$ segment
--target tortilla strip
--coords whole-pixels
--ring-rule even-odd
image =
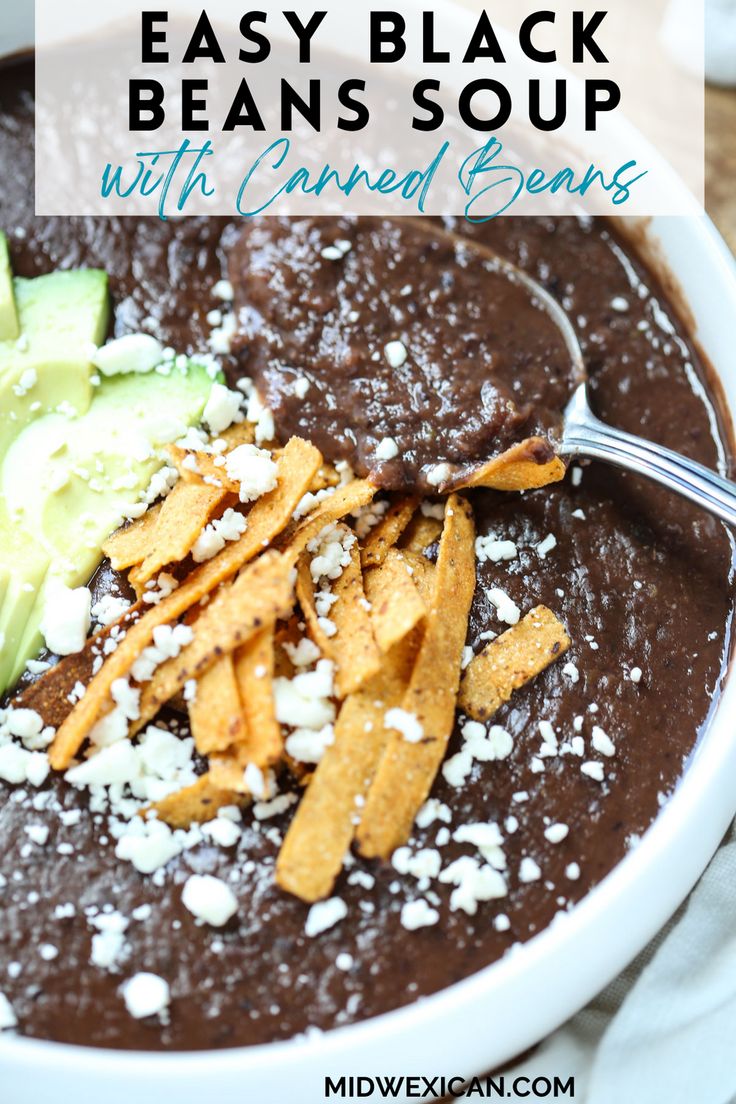
[[[143,816],[153,810],[158,818],[174,829],[188,829],[192,823],[204,823],[215,818],[223,807],[243,804],[242,795],[215,787],[212,782],[210,774],[206,773],[191,785],[159,801],[142,811]]]
[[[309,542],[320,533],[324,527],[341,519],[368,504],[376,494],[377,487],[367,480],[356,480],[341,487],[323,501],[294,528],[287,531],[279,545],[284,554],[288,556],[295,565]]]
[[[484,487],[507,492],[539,488],[562,480],[566,473],[565,464],[559,456],[549,457],[550,447],[547,441],[539,437],[534,437],[516,444],[498,456],[457,479],[451,478],[441,489],[459,489],[477,487]]]
[[[423,553],[426,548],[438,541],[442,532],[443,522],[437,518],[424,516],[421,512],[418,512],[407,527],[400,542],[401,548],[412,552]]]
[[[333,649],[330,639],[321,625],[316,610],[314,585],[308,559],[303,556],[299,561],[297,569],[296,592],[298,602],[310,636],[323,655],[334,660]]]
[[[262,628],[289,614],[293,604],[293,590],[291,564],[276,552],[267,552],[242,571],[234,582],[222,585],[196,621],[193,640],[180,653],[157,668],[151,680],[143,685],[140,702],[140,716],[131,727],[131,735],[138,731],[192,678],[199,680],[217,661],[251,639]]]
[[[105,642],[114,636],[116,629],[125,630],[137,620],[145,608],[141,601],[132,606],[111,624],[102,628],[95,634],[88,638],[82,651],[66,656],[36,681],[26,688],[13,703],[14,707],[35,710],[44,719],[44,724],[58,728],[74,708],[68,697],[79,681],[85,686],[92,677],[93,668],[98,656],[104,656]]]
[[[427,608],[412,578],[414,570],[405,553],[391,547],[387,552],[383,565],[367,572],[365,578],[366,595],[371,605],[370,617],[375,637],[382,652],[386,653],[424,619]]]
[[[209,776],[214,787],[225,792],[233,792],[243,796],[249,795],[250,791],[245,783],[244,773],[249,761],[246,754],[239,749],[231,749],[225,752],[218,753],[210,757],[208,764],[209,768]]]
[[[172,462],[179,472],[181,483],[195,487],[209,486],[214,490],[239,494],[239,484],[228,476],[224,460],[226,453],[216,454],[199,451],[189,451],[175,445],[169,445],[168,449]]]
[[[453,728],[463,649],[465,644],[469,612],[475,588],[474,522],[471,507],[465,499],[453,493],[448,501],[436,570],[434,594],[420,651],[406,692],[402,700],[402,709],[415,717],[424,734],[419,742],[411,742],[398,732],[393,732],[386,747],[369,793],[357,833],[359,850],[364,856],[386,858],[410,837],[416,814],[429,793],[443,758]]]
[[[423,553],[406,549],[402,549],[398,551],[406,566],[411,569],[411,578],[426,606],[431,605],[434,591],[436,566]]]
[[[244,738],[246,727],[232,656],[226,655],[217,661],[197,682],[195,698],[189,702],[188,709],[192,735],[198,752],[205,757],[215,751],[223,750]]]
[[[139,590],[167,565],[180,562],[186,558],[206,525],[226,497],[226,491],[205,484],[189,483],[179,480],[164,501],[154,530],[151,536],[151,548],[142,563],[130,572],[129,581]]]
[[[164,502],[158,502],[151,506],[140,517],[115,531],[102,545],[102,553],[109,558],[113,569],[121,571],[141,563],[152,548],[152,537]]]
[[[297,594],[310,634],[324,656],[333,660],[336,666],[335,687],[337,698],[343,698],[354,692],[377,672],[381,663],[381,655],[374,636],[371,617],[367,605],[360,562],[360,555],[356,541],[350,549],[350,561],[332,585],[332,594],[338,599],[332,606],[328,616],[336,631],[329,637],[320,624],[315,605],[315,591],[307,556],[300,561],[297,578]]]
[[[255,635],[250,642],[236,651],[234,659],[235,676],[245,720],[245,727],[242,737],[236,741],[239,750],[247,755],[247,762],[253,762],[263,770],[278,760],[283,752],[283,739],[280,726],[276,718],[273,685],[275,661],[274,628],[272,624]]]
[[[248,515],[248,527],[238,541],[228,543],[215,557],[199,566],[168,596],[152,607],[128,632],[124,640],[91,681],[84,696],[63,723],[49,752],[51,767],[56,770],[66,770],[101,713],[109,708],[110,687],[116,678],[124,677],[142,650],[149,644],[155,626],[173,622],[265,548],[288,524],[295,509],[321,462],[321,456],[317,449],[298,438],[292,438],[285,447],[279,466],[279,481],[276,488],[256,501]]]
[[[570,639],[563,625],[547,607],[540,605],[533,609],[515,625],[489,643],[470,663],[463,674],[457,706],[472,718],[481,721],[487,721],[515,691],[540,674],[543,670],[567,651],[570,645]]]
[[[281,888],[310,903],[329,895],[342,867],[344,857],[351,844],[359,811],[357,801],[364,798],[390,735],[384,724],[385,711],[400,704],[406,689],[416,651],[415,642],[407,637],[385,657],[382,670],[361,689],[346,699],[337,719],[333,744],[328,746],[307,787],[288,830],[277,860],[276,881]]]
[[[340,475],[332,463],[325,462],[316,474],[310,488],[311,493],[316,493],[320,490],[330,487],[337,487],[341,481]]]
[[[370,530],[363,544],[361,552],[361,559],[363,567],[378,566],[384,561],[388,552],[397,542],[411,520],[417,508],[418,500],[410,496],[402,496],[394,502],[381,520],[374,528]]]

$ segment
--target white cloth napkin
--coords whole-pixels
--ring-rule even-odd
[[[515,1075],[576,1077],[575,1104],[732,1104],[736,1097],[736,823],[691,895],[670,922],[629,968],[587,1007],[543,1043],[532,1056],[506,1072],[509,1078]],[[530,1095],[529,1101],[542,1100]]]

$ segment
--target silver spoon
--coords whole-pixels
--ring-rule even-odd
[[[661,446],[604,424],[593,414],[588,401],[587,369],[576,332],[564,308],[540,283],[515,264],[481,243],[463,237],[452,231],[433,228],[433,232],[442,234],[459,246],[477,253],[510,281],[525,288],[533,302],[551,318],[562,335],[572,362],[575,378],[580,381],[564,411],[562,439],[557,446],[557,453],[564,458],[587,458],[600,460],[650,479],[704,508],[736,529],[736,485],[700,464]]]
[[[502,265],[510,278],[522,283],[556,323],[565,341],[578,376],[581,380],[564,411],[563,434],[557,450],[562,457],[597,459],[650,479],[704,508],[736,529],[736,484],[720,476],[704,466],[673,451],[605,424],[594,415],[589,403],[585,363],[576,333],[564,309],[537,281],[511,263],[503,260]]]

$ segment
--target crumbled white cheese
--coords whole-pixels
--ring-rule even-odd
[[[415,715],[401,708],[396,707],[387,711],[384,717],[384,722],[387,728],[394,729],[400,733],[408,743],[418,743],[423,739],[424,735],[423,727]]]
[[[35,786],[41,786],[48,775],[50,768],[47,754],[40,752],[30,752],[12,741],[0,746],[0,779],[13,784],[19,784],[27,782]]]
[[[583,774],[598,782],[602,782],[604,778],[604,769],[602,763],[595,761],[587,761],[582,764],[580,769]]]
[[[307,544],[307,551],[311,554],[310,571],[313,581],[317,584],[322,578],[333,581],[340,577],[351,560],[351,551],[356,539],[355,535],[334,524],[328,524]],[[324,615],[329,611],[317,609],[318,614]]]
[[[84,647],[91,623],[91,593],[87,587],[69,588],[56,579],[48,588],[40,629],[50,652],[61,656],[79,653]]]
[[[106,593],[91,608],[91,615],[98,624],[103,627],[109,626],[119,619],[130,607],[130,601],[122,596]]]
[[[553,534],[548,534],[536,547],[536,552],[539,557],[544,560],[550,552],[556,548],[557,544],[557,540]]]
[[[300,672],[291,679],[280,677],[274,679],[274,699],[277,720],[281,723],[300,728],[321,729],[335,720],[335,707],[331,700],[333,692],[334,672],[334,664],[328,660],[318,660],[314,671]]]
[[[139,1019],[162,1014],[168,1008],[170,1001],[170,991],[168,983],[156,974],[145,972],[140,972],[124,982],[120,989],[127,1010],[132,1017]]]
[[[234,295],[234,291],[232,283],[227,279],[221,279],[215,283],[212,289],[212,294],[214,298],[227,302],[233,301]]]
[[[275,435],[275,427],[273,415],[269,408],[263,403],[255,388],[250,395],[246,412],[246,419],[255,425],[255,439],[257,445],[272,441]]]
[[[439,913],[425,900],[421,898],[404,904],[401,910],[401,924],[406,930],[413,931],[436,924],[439,919]]]
[[[579,681],[580,675],[578,667],[572,662],[568,660],[562,668],[562,674],[569,678],[572,683],[575,684]]]
[[[593,749],[607,757],[612,757],[615,753],[615,746],[608,735],[600,726],[594,725],[592,730],[591,741]]]
[[[202,825],[202,835],[222,847],[233,847],[241,837],[242,831],[240,823],[221,814]]]
[[[225,468],[229,477],[239,484],[239,497],[241,502],[251,502],[277,487],[278,477],[278,466],[273,460],[270,452],[250,444],[239,445],[227,455]]]
[[[395,458],[398,454],[399,450],[398,445],[394,438],[390,437],[384,437],[380,442],[375,451],[375,457],[379,460],[390,460]]]
[[[436,487],[440,486],[449,480],[452,474],[452,466],[445,462],[434,465],[427,471],[426,476],[427,483],[431,486]]]
[[[283,647],[294,667],[298,668],[310,666],[320,658],[321,654],[317,645],[308,637],[304,637],[295,644],[285,641]]]
[[[541,879],[541,871],[539,865],[530,856],[525,856],[521,861],[519,868],[519,880],[523,883],[529,883]]]
[[[635,666],[630,669],[628,677],[633,683],[637,684],[641,681],[643,673],[641,667]]]
[[[438,881],[452,884],[456,886],[450,897],[450,908],[454,911],[461,909],[469,915],[475,915],[479,902],[503,897],[507,895],[507,886],[502,874],[487,864],[481,865],[478,860],[471,856],[464,855],[457,859],[440,873]]]
[[[391,368],[398,369],[406,362],[408,355],[405,345],[399,340],[395,340],[387,343],[384,348],[384,355]]]
[[[271,797],[275,788],[275,779],[272,771],[263,771],[256,763],[249,763],[244,770],[243,780],[248,790],[254,797],[265,800]]]
[[[127,334],[110,341],[95,351],[91,358],[91,362],[105,376],[134,373],[148,373],[163,361],[163,348],[158,340],[151,336],[143,333]]]
[[[120,912],[114,911],[110,913],[101,913],[89,918],[89,923],[98,930],[92,937],[90,960],[91,963],[101,969],[110,970],[115,969],[123,955],[125,944],[125,936],[128,926],[128,921]]]
[[[437,850],[430,848],[424,848],[414,852],[407,846],[401,846],[394,851],[391,859],[393,867],[401,874],[410,875],[420,880],[425,879],[436,878],[440,871],[441,865],[441,857]]]
[[[544,832],[545,838],[550,842],[555,844],[564,840],[570,831],[567,825],[560,823],[555,823],[547,827]]]
[[[495,563],[512,560],[518,556],[517,544],[510,540],[499,539],[492,535],[477,537],[475,543],[476,558],[480,563],[488,561]]]
[[[212,558],[223,549],[227,541],[236,541],[247,529],[247,521],[243,514],[231,508],[227,508],[221,517],[207,524],[192,548],[192,557],[195,562],[200,563]]]
[[[319,763],[328,747],[334,743],[334,728],[332,724],[327,724],[319,729],[301,727],[295,728],[287,737],[285,741],[285,749],[290,756],[299,762],[312,763]]]
[[[215,927],[220,927],[226,924],[238,910],[238,902],[231,888],[220,879],[209,875],[191,875],[185,884],[182,893],[182,903],[197,919]]]
[[[214,434],[221,433],[237,420],[241,414],[241,407],[242,397],[238,392],[230,390],[222,384],[214,382],[202,414],[202,420]]]
[[[438,820],[446,824],[451,823],[452,817],[452,813],[448,806],[440,801],[436,798],[429,798],[419,810],[416,816],[415,821],[417,827],[422,828],[428,827]]]
[[[513,625],[517,624],[520,618],[520,609],[506,593],[501,589],[497,587],[492,587],[485,590],[487,598],[496,609],[496,615],[499,620],[509,625]]]
[[[329,929],[344,919],[348,911],[345,901],[339,897],[334,897],[316,903],[310,908],[305,925],[305,934],[309,937],[314,937]]]

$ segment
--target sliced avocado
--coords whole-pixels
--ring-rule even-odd
[[[8,518],[0,508],[0,529],[1,553],[0,574],[7,582],[0,607],[0,639],[3,643],[0,652],[0,688],[8,685],[15,665],[17,652],[25,632],[28,618],[36,603],[50,565],[50,559],[32,538]]]
[[[8,246],[6,235],[0,231],[0,341],[15,341],[20,335],[20,329],[14,291]]]
[[[90,357],[94,348],[104,340],[108,325],[109,309],[106,273],[98,270],[76,270],[56,272],[31,279],[16,278],[13,282],[21,332],[18,340],[0,340],[0,455],[4,453],[15,435],[36,416],[59,408],[81,414],[88,409],[92,396]]]
[[[121,523],[127,507],[137,500],[161,465],[160,447],[182,436],[188,426],[199,423],[213,383],[205,368],[190,363],[186,369],[173,368],[168,375],[153,373],[111,377],[97,387],[87,413],[71,418],[55,413],[39,417],[18,434],[0,466],[0,505],[13,522],[17,551],[6,549],[0,521],[0,574],[5,567],[13,580],[0,613],[0,632],[4,618],[8,625],[7,646],[0,664],[0,693],[18,679],[28,659],[37,653],[42,643],[39,628],[45,605],[45,590],[55,578],[72,587],[86,584],[100,560],[101,543]],[[21,551],[24,539],[33,546],[36,562],[35,581],[46,563],[35,594],[14,585],[18,579],[29,582]],[[33,534],[32,540],[18,534]]]

